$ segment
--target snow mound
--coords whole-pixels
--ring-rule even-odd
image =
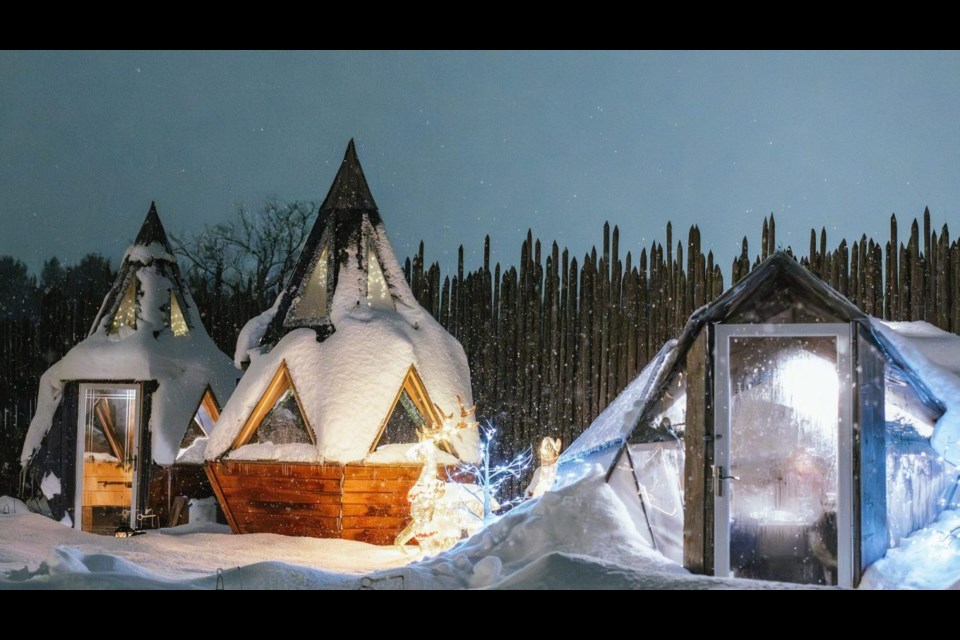
[[[365,459],[365,463],[376,464],[409,464],[417,462],[417,458],[413,450],[416,445],[400,443],[380,446],[373,453],[368,455]],[[450,466],[454,466],[458,464],[458,460],[450,454],[438,449],[435,455],[438,464]]]
[[[58,477],[51,472],[47,472],[42,479],[40,487],[42,493],[47,499],[51,499],[55,496],[60,494],[62,490],[61,483]]]
[[[0,516],[24,514],[30,513],[29,509],[25,503],[18,499],[5,495],[0,497]]]
[[[238,336],[234,356],[234,364],[237,369],[242,369],[244,363],[250,360],[250,352],[258,348],[261,339],[276,314],[285,293],[281,292],[270,308],[246,322]]]
[[[943,512],[935,523],[912,534],[901,542],[899,547],[888,550],[887,555],[868,568],[861,583],[860,589],[960,589],[960,511],[952,510]]]

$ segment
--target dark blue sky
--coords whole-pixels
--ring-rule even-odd
[[[603,220],[620,225],[623,250],[649,245],[671,218],[683,238],[690,223],[700,224],[705,246],[717,251],[725,272],[745,233],[756,250],[762,216],[777,214],[779,242],[806,250],[809,227],[826,226],[832,241],[866,232],[885,240],[890,212],[912,219],[930,205],[936,226],[948,221],[960,233],[960,54],[537,53],[445,54],[429,53],[0,53],[0,254],[18,255],[36,271],[49,255],[70,261],[95,250],[117,261],[154,199],[169,232],[189,233],[227,219],[237,202],[256,208],[268,197],[321,200],[351,136],[356,138],[361,159],[398,255],[409,255],[423,237],[429,257],[450,266],[458,244],[465,244],[470,266],[478,264],[484,233],[492,236],[495,259],[514,265],[525,229],[581,253],[600,240]]]

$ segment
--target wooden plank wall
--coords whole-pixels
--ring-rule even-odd
[[[467,271],[461,246],[456,274],[442,276],[439,264],[427,265],[424,246],[405,265],[405,273],[418,300],[464,345],[470,365],[478,417],[493,420],[500,433],[498,455],[503,458],[538,442],[545,435],[559,436],[568,445],[652,358],[667,339],[677,336],[693,310],[715,299],[725,288],[724,277],[712,251],[703,251],[698,226],[690,227],[684,239],[674,239],[672,224],[666,224],[665,243],[655,241],[638,256],[621,252],[619,228],[604,224],[601,246],[578,258],[555,243],[547,246],[527,232],[516,268],[491,264],[489,237],[484,240],[482,265],[474,271]],[[925,320],[948,331],[960,333],[960,245],[950,239],[946,224],[938,235],[932,228],[929,211],[924,212],[922,224],[915,219],[904,242],[899,241],[896,216],[891,217],[890,238],[881,242],[862,237],[829,250],[826,230],[811,230],[807,252],[777,243],[775,216],[762,220],[760,250],[751,256],[747,238],[743,237],[740,255],[732,260],[732,283],[736,283],[776,250],[783,249],[798,257],[801,263],[869,314],[892,320]]]
[[[499,431],[497,456],[502,458],[538,442],[543,435],[560,436],[568,445],[642,368],[668,338],[676,336],[692,311],[717,297],[726,285],[719,258],[702,246],[698,226],[691,227],[684,238],[675,238],[672,225],[667,223],[664,241],[654,241],[637,254],[622,251],[619,228],[604,224],[601,245],[579,257],[555,243],[543,243],[527,232],[515,267],[491,263],[489,238],[484,241],[482,265],[470,271],[461,246],[456,273],[443,274],[438,263],[427,264],[424,244],[405,265],[405,274],[420,302],[464,345],[470,364],[479,417],[492,419]],[[731,265],[732,282],[738,281],[770,253],[780,248],[790,250],[814,273],[873,315],[894,320],[925,320],[948,331],[960,333],[960,244],[951,239],[946,225],[935,233],[928,210],[903,233],[892,215],[889,238],[874,240],[865,237],[831,246],[825,229],[811,230],[809,248],[791,248],[778,243],[773,215],[762,222],[759,250],[752,254],[746,238]],[[66,299],[37,322],[25,319],[0,318],[0,492],[14,494],[20,447],[34,409],[40,374],[61,354],[84,336],[101,299]],[[196,287],[194,293],[212,337],[230,354],[241,326],[258,311],[252,299],[225,298],[214,282],[208,290]]]
[[[395,537],[409,523],[410,511],[407,494],[417,480],[421,468],[416,465],[323,465],[315,464],[224,461],[206,466],[211,482],[232,528],[237,533],[271,532],[280,534],[349,539],[384,545],[393,544]]]

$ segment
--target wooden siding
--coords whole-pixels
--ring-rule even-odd
[[[420,476],[420,465],[345,465],[298,463],[227,461],[207,463],[205,468],[216,495],[234,533],[266,533],[356,540],[383,545],[393,544],[395,537],[411,521],[407,494]]]

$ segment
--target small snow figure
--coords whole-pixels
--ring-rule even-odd
[[[527,497],[539,497],[552,487],[556,474],[556,466],[562,445],[560,438],[544,437],[539,448],[540,466],[535,472],[526,490]]]

